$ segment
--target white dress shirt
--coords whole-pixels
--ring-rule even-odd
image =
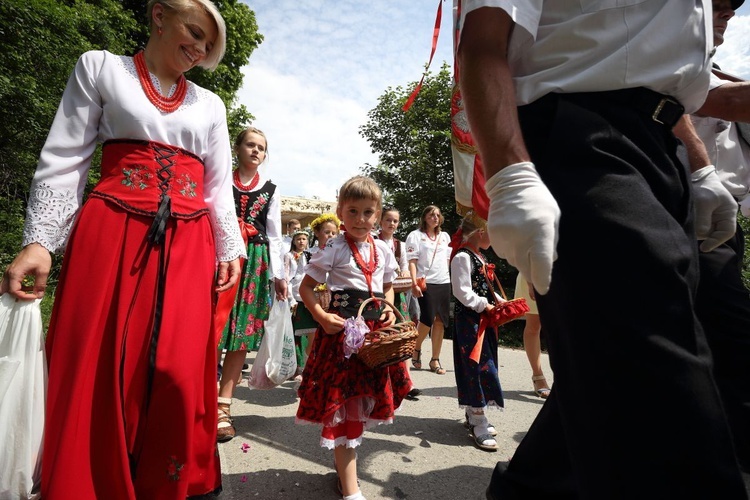
[[[463,27],[466,14],[481,7],[503,8],[515,23],[510,40],[508,57],[514,79],[518,105],[528,104],[551,92],[569,93],[602,91],[638,87],[644,87],[672,96],[682,103],[689,114],[702,106],[708,89],[709,55],[713,48],[712,38],[711,1],[704,0],[460,0],[461,8],[458,26]]]

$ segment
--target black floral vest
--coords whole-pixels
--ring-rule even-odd
[[[496,300],[488,285],[484,275],[482,272],[483,267],[483,263],[473,252],[466,248],[461,248],[456,253],[467,253],[470,257],[472,266],[471,277],[471,285],[473,290],[481,297],[487,298],[489,303],[494,305]],[[474,316],[478,321],[479,313],[463,305],[459,300],[455,300],[454,312],[456,315],[460,313],[466,315]]]
[[[234,185],[233,190],[237,217],[242,219],[247,223],[251,224],[258,230],[258,234],[250,239],[248,243],[268,243],[267,228],[267,222],[270,200],[275,191],[276,187],[271,181],[267,181],[259,190],[252,192],[248,192],[241,191]]]

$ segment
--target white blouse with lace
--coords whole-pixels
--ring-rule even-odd
[[[177,110],[168,114],[161,112],[149,101],[141,87],[132,58],[103,51],[91,51],[82,55],[70,77],[41,155],[32,184],[23,237],[24,246],[35,242],[56,253],[63,250],[81,204],[88,171],[96,144],[111,139],[134,139],[155,141],[186,149],[204,161],[204,198],[209,209],[216,245],[217,260],[229,261],[246,254],[236,217],[232,192],[231,149],[226,120],[225,106],[218,96],[190,82],[185,100]],[[159,90],[159,80],[151,75],[152,82]]]

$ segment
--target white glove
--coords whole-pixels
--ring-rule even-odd
[[[693,186],[693,191],[695,211],[695,227],[697,239],[702,241],[699,248],[703,252],[709,252],[728,240],[733,236],[736,230],[736,220],[738,207],[737,203],[721,182],[713,165],[709,165],[692,173],[691,178]]]
[[[558,205],[550,192],[540,178],[532,162],[520,162],[506,167],[491,177],[486,183],[486,190],[490,203],[487,225],[492,246],[497,255],[506,260],[528,278],[539,293],[544,294],[549,290],[553,262],[557,257],[556,250],[560,212]]]
[[[750,196],[746,196],[740,203],[740,210],[743,215],[747,218],[750,218]]]

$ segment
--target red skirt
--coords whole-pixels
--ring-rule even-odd
[[[46,344],[50,369],[42,470],[42,496],[45,500],[68,499],[139,499],[144,498],[179,499],[208,493],[220,487],[221,479],[216,437],[217,420],[216,341],[211,332],[212,298],[215,268],[215,245],[208,216],[168,222],[163,250],[166,264],[161,326],[153,362],[152,333],[157,293],[160,250],[149,245],[145,239],[153,218],[132,213],[101,199],[91,198],[83,207],[68,243]]]
[[[368,368],[355,354],[345,359],[343,348],[344,331],[329,336],[319,327],[315,334],[314,343],[304,369],[303,378],[298,393],[300,400],[296,418],[298,423],[315,423],[324,425],[321,444],[329,448],[342,445],[353,447],[358,445],[363,430],[377,424],[391,423],[395,412],[413,386],[404,362],[377,369]],[[368,321],[371,328],[377,327]]]

